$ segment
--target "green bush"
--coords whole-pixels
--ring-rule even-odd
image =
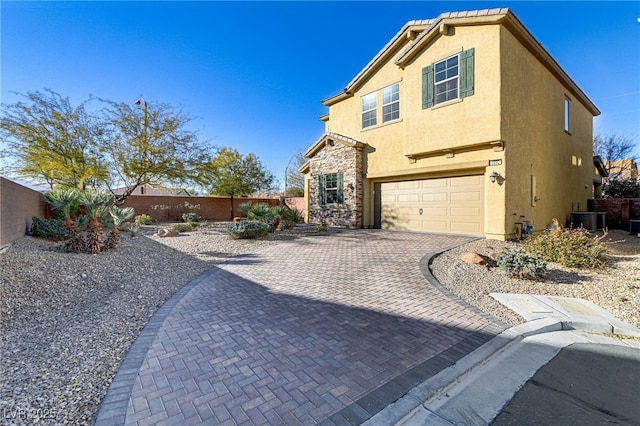
[[[182,221],[185,222],[199,222],[201,221],[201,217],[197,214],[192,212],[188,213],[184,213],[182,216]]]
[[[173,225],[173,228],[177,231],[181,233],[184,232],[189,232],[193,230],[193,227],[188,223],[178,223]]]
[[[529,253],[521,249],[507,249],[498,255],[496,261],[499,268],[510,277],[515,277],[523,279],[536,279],[544,274],[547,263],[542,257],[537,254]]]
[[[283,229],[288,229],[292,228],[296,224],[302,222],[303,220],[302,214],[298,210],[291,209],[285,206],[276,206],[271,208],[272,215],[281,219],[280,228]]]
[[[200,222],[194,221],[189,221],[185,223],[193,228],[196,228],[200,226],[201,224]]]
[[[35,237],[49,239],[58,241],[65,239],[66,232],[63,220],[57,219],[41,219],[37,217],[32,217],[31,235]]]
[[[574,229],[564,228],[556,224],[555,229],[548,230],[543,233],[524,242],[525,249],[532,253],[538,254],[544,259],[549,262],[555,262],[567,267],[582,268],[599,268],[605,265],[605,261],[603,255],[605,251],[605,247],[582,228]]]
[[[139,226],[142,225],[151,225],[153,221],[152,217],[149,215],[145,214],[142,214],[135,216],[134,223]]]
[[[247,218],[253,202],[249,201],[248,202],[242,203],[238,206],[238,209],[242,217]]]
[[[630,179],[611,179],[603,186],[603,194],[604,198],[640,198],[640,183],[634,179],[628,178]]]
[[[257,203],[259,204],[252,205],[248,213],[247,218],[250,220],[266,222],[270,222],[274,218],[269,205],[265,203]]]
[[[265,223],[253,220],[248,221],[244,221],[234,222],[228,225],[227,229],[228,233],[232,238],[241,239],[247,239],[260,238],[265,236],[269,233],[268,229],[268,225]]]

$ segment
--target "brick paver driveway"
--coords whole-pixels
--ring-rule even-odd
[[[233,258],[219,268],[215,268],[192,283],[156,321],[157,330],[145,338],[141,335],[122,367],[103,404],[97,424],[256,424],[358,424],[369,418],[417,384],[448,366],[498,333],[503,327],[430,283],[423,273],[426,268],[425,255],[467,241],[467,237],[399,232],[352,230],[321,237],[307,237],[284,242],[261,251]],[[141,360],[135,362],[136,349]]]

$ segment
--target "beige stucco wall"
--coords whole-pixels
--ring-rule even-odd
[[[523,214],[531,220],[536,231],[543,231],[555,217],[564,225],[572,210],[586,210],[587,199],[591,197],[593,178],[592,129],[593,116],[566,87],[506,30],[501,28],[500,44],[502,55],[501,67],[502,82],[501,89],[502,119],[501,132],[506,144],[506,178],[504,189],[508,205],[504,219],[507,234],[516,218]],[[564,105],[565,95],[571,100],[570,135],[564,131]],[[541,198],[538,202],[531,202],[534,194]],[[532,176],[535,177],[536,188],[532,188]]]

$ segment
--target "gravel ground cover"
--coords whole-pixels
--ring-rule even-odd
[[[96,255],[67,253],[58,250],[59,243],[28,237],[17,240],[0,255],[0,424],[91,424],[126,351],[152,315],[173,293],[199,275],[232,256],[261,249],[282,239],[293,238],[314,230],[306,227],[276,233],[263,240],[232,240],[225,235],[226,224],[214,223],[174,238],[160,238],[152,236],[160,226],[147,226],[134,238],[124,231],[118,249]]]
[[[263,240],[232,240],[227,237],[224,223],[212,223],[174,238],[160,238],[153,236],[161,225],[144,227],[136,239],[123,232],[119,249],[97,255],[64,253],[57,249],[58,243],[27,237],[17,240],[0,255],[0,424],[91,424],[112,379],[127,350],[153,313],[177,290],[205,271],[235,255],[262,249],[279,241],[316,233],[314,226],[299,226],[292,230],[278,232]],[[589,299],[625,321],[640,326],[640,240],[625,233],[612,231],[607,242],[612,251],[607,269],[599,272],[567,269],[553,264],[544,281],[537,282],[508,279],[495,268],[467,264],[459,259],[460,254],[472,251],[492,257],[512,243],[489,240],[479,240],[440,255],[432,262],[432,271],[444,286],[481,309],[513,325],[524,321],[488,296],[489,292],[552,294]]]
[[[521,316],[503,306],[488,294],[496,293],[536,294],[580,298],[589,300],[611,313],[618,318],[640,328],[640,237],[630,236],[628,232],[618,230],[609,230],[608,234],[601,240],[607,246],[607,267],[601,270],[571,269],[552,263],[548,264],[548,270],[543,279],[537,281],[508,278],[496,266],[483,266],[464,262],[459,256],[469,252],[474,252],[495,260],[497,255],[506,247],[517,248],[520,243],[489,240],[478,240],[452,250],[445,252],[433,259],[431,266],[432,272],[442,285],[469,303],[511,325],[516,325],[526,322]]]

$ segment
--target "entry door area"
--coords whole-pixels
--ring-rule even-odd
[[[380,228],[387,229],[421,231],[480,235],[484,235],[484,186],[483,175],[475,175],[421,180],[380,183]]]

